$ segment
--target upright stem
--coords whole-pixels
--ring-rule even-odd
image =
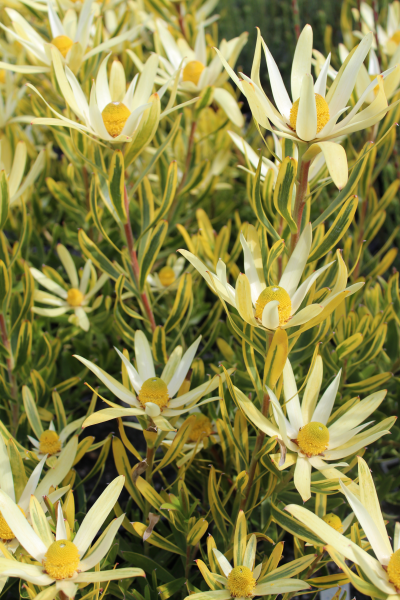
[[[13,373],[14,365],[10,341],[8,337],[6,322],[3,314],[0,314],[0,333],[3,344],[6,348],[10,356],[6,360],[9,381],[11,388],[11,394],[14,401],[11,408],[12,418],[12,432],[15,436],[18,428],[19,418],[18,389],[15,377]]]
[[[300,234],[302,217],[305,204],[305,198],[307,191],[308,179],[308,175],[311,161],[305,161],[300,155],[299,157],[296,187],[296,193],[293,217],[297,225],[297,234],[292,235],[291,246],[291,253],[292,253],[298,241]],[[299,156],[300,154],[300,148],[299,150]]]
[[[140,269],[135,248],[134,247],[134,239],[129,214],[129,204],[126,187],[124,185],[124,201],[126,213],[128,218],[124,228],[131,260],[132,266],[137,283],[139,284],[140,276]],[[154,317],[146,292],[141,293],[141,298],[153,332],[156,328],[156,325]]]
[[[257,435],[255,446],[250,464],[249,471],[249,478],[245,493],[240,505],[240,510],[244,510],[246,506],[254,480],[257,465],[258,461],[258,455],[262,447],[264,440],[266,434],[260,430]],[[269,408],[269,404],[270,400],[268,394],[265,394],[263,399],[262,414],[265,416],[267,416]]]
[[[298,39],[300,35],[300,20],[298,2],[297,0],[292,0],[292,7],[294,20],[294,24],[296,37]]]

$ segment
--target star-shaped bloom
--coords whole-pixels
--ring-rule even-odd
[[[340,481],[341,490],[346,497],[370,544],[375,557],[349,539],[333,529],[321,519],[303,507],[295,505],[288,505],[285,509],[314,532],[328,545],[326,549],[331,557],[350,578],[353,585],[357,588],[362,579],[354,574],[344,562],[343,557],[353,562],[361,568],[364,578],[373,585],[378,594],[370,593],[375,597],[385,597],[389,600],[400,600],[400,524],[396,523],[393,548],[387,533],[378,498],[369,467],[365,460],[359,456],[358,461],[359,486],[356,494]],[[365,585],[359,590],[365,593]]]
[[[70,436],[80,429],[84,420],[84,417],[68,423],[58,434],[52,420],[47,430],[42,430],[41,434],[37,440],[31,436],[27,436],[34,448],[34,452],[39,460],[51,456],[58,456],[62,453],[68,438]]]
[[[50,488],[56,488],[64,479],[72,467],[74,462],[78,445],[78,439],[75,435],[66,446],[56,462],[47,472],[40,482],[40,480],[46,460],[46,456],[37,464],[21,492],[18,481],[15,485],[13,471],[6,445],[1,435],[0,438],[0,473],[1,489],[19,508],[28,520],[31,520],[30,509],[30,500],[32,495],[41,505],[45,513],[47,509],[42,497],[46,496],[53,504],[58,500],[69,490],[69,485],[50,492]],[[0,513],[0,538],[10,552],[14,553],[19,544],[13,529],[8,524],[1,511]]]
[[[230,120],[239,127],[243,126],[244,120],[239,107],[235,98],[228,90],[222,87],[228,78],[217,56],[208,63],[204,23],[199,23],[194,49],[190,47],[185,39],[181,37],[176,40],[170,32],[166,23],[158,18],[156,22],[157,34],[166,54],[167,58],[160,56],[160,66],[159,79],[164,82],[171,78],[178,69],[182,68],[179,84],[179,91],[192,95],[198,96],[207,86],[213,86],[213,99],[222,109]],[[219,50],[221,54],[231,65],[235,64],[241,51],[247,40],[248,34],[244,32],[241,36],[228,41],[222,40]]]
[[[102,298],[96,300],[93,306],[88,305],[94,295],[101,289],[108,279],[108,275],[103,273],[98,280],[95,271],[92,267],[92,263],[90,259],[85,263],[80,283],[72,256],[64,245],[58,243],[57,252],[67,274],[70,284],[64,287],[34,267],[29,269],[37,282],[52,293],[44,292],[40,290],[34,290],[34,301],[49,305],[56,308],[43,308],[35,306],[31,310],[37,314],[49,317],[57,317],[65,314],[70,311],[75,312],[68,320],[85,331],[89,331],[90,323],[87,314],[93,311],[101,302]],[[89,282],[90,286],[88,291]]]
[[[33,73],[50,72],[52,63],[51,49],[54,45],[61,53],[63,62],[75,73],[79,70],[80,66],[90,58],[127,40],[131,41],[139,34],[140,27],[136,27],[93,47],[93,41],[92,37],[94,12],[93,0],[85,0],[79,18],[71,8],[67,13],[62,23],[52,2],[47,2],[48,20],[51,32],[51,39],[47,40],[18,12],[10,7],[5,9],[12,23],[14,29],[11,29],[0,23],[0,27],[9,35],[21,44],[34,59],[35,65],[15,65],[11,63],[0,63],[2,68],[23,73]]]
[[[258,124],[282,137],[292,140],[304,148],[303,160],[313,160],[321,151],[324,155],[327,167],[334,182],[340,190],[346,183],[348,178],[347,158],[344,148],[338,143],[338,138],[348,135],[353,132],[373,126],[387,114],[388,105],[383,86],[383,75],[379,75],[366,88],[354,107],[348,112],[347,116],[343,116],[349,108],[347,104],[350,98],[361,66],[371,47],[373,34],[369,33],[360,43],[339,73],[327,93],[326,88],[327,76],[330,64],[330,54],[327,58],[315,83],[311,73],[313,42],[312,28],[306,24],[298,40],[293,60],[291,74],[291,98],[288,93],[277,65],[259,32],[253,64],[250,78],[242,73],[240,80],[221,53],[216,49],[228,73],[248,100],[253,116]],[[260,80],[261,51],[263,47],[275,105],[269,100],[262,88]],[[366,108],[360,111],[367,95],[377,86],[378,90],[374,101]]]
[[[103,60],[99,68],[96,80],[92,84],[89,103],[79,82],[67,65],[64,70],[59,52],[53,48],[52,53],[56,77],[66,103],[81,122],[78,123],[66,117],[51,107],[36,88],[28,84],[43,100],[57,118],[37,118],[32,121],[33,124],[54,125],[76,129],[111,143],[124,142],[129,142],[137,129],[143,112],[149,107],[157,69],[158,58],[156,54],[151,55],[147,61],[140,77],[136,75],[127,89],[124,69],[122,63],[114,60],[111,68],[109,81],[107,74],[107,64],[110,54]],[[159,99],[163,96],[168,86],[158,90]]]
[[[386,29],[379,22],[375,28],[375,17],[373,7],[363,0],[360,5],[360,12],[356,9],[352,9],[353,15],[358,23],[361,16],[361,31],[357,30],[353,31],[353,35],[359,38],[367,35],[369,31],[376,32],[379,45],[385,54],[390,57],[389,66],[390,68],[400,61],[400,3],[396,0],[388,4],[387,8]],[[374,36],[372,47],[377,51],[376,40]]]
[[[170,264],[170,261],[157,272],[148,275],[147,281],[151,289],[158,292],[162,292],[166,290],[171,291],[176,289],[179,284],[179,278],[184,268],[185,261],[183,257],[179,257]],[[171,259],[175,259],[175,257],[170,257]]]
[[[196,563],[211,591],[196,593],[189,596],[184,600],[223,600],[253,598],[259,596],[276,595],[311,589],[308,583],[297,579],[286,577],[280,573],[291,566],[290,564],[270,570],[267,574],[262,574],[263,562],[255,566],[257,542],[256,534],[251,535],[247,541],[247,525],[244,512],[240,510],[234,532],[233,567],[224,554],[217,549],[213,548],[214,556],[223,575],[210,571],[202,560],[197,560]]]
[[[135,334],[135,354],[137,370],[121,351],[115,348],[127,371],[134,393],[92,362],[80,356],[74,356],[94,373],[111,392],[119,399],[131,407],[125,408],[102,398],[112,407],[93,413],[84,422],[84,427],[118,418],[137,416],[147,416],[161,431],[176,431],[169,420],[184,414],[196,406],[218,399],[218,397],[213,397],[200,402],[202,397],[218,388],[220,380],[225,381],[225,374],[216,375],[210,380],[187,392],[175,397],[185,380],[195,356],[201,340],[201,336],[192,344],[182,356],[182,346],[177,346],[171,354],[160,376],[157,376],[150,345],[144,333],[138,329]],[[235,369],[229,369],[228,374],[232,373]]]
[[[301,404],[290,360],[287,360],[283,372],[283,387],[287,417],[272,389],[267,388],[272,405],[276,425],[266,418],[243,393],[237,390],[240,405],[255,425],[271,437],[276,436],[283,442],[285,450],[279,454],[270,456],[280,469],[288,468],[295,463],[294,484],[305,503],[311,496],[311,468],[318,469],[327,479],[348,479],[334,467],[347,466],[347,463],[336,463],[330,466],[329,462],[346,458],[388,433],[395,419],[390,417],[370,428],[366,429],[371,422],[363,423],[380,405],[386,395],[386,390],[376,392],[354,405],[336,420],[331,420],[332,413],[340,382],[341,370],[318,401],[319,392],[323,378],[322,357],[317,357],[307,383]]]
[[[254,227],[248,226],[247,241],[242,233],[240,238],[244,253],[244,262],[245,274],[240,274],[234,289],[227,281],[226,264],[220,259],[217,265],[216,274],[212,273],[196,256],[184,249],[178,250],[199,272],[222,301],[235,307],[244,321],[255,327],[259,327],[272,331],[279,327],[286,328],[305,324],[317,317],[324,311],[328,315],[340,293],[344,297],[355,293],[364,283],[357,283],[346,289],[347,269],[339,252],[338,255],[338,276],[334,287],[320,303],[309,305],[299,310],[303,300],[313,284],[323,272],[331,266],[334,261],[325,265],[310,275],[304,282],[300,283],[311,249],[312,241],[312,224],[308,224],[301,235],[277,285],[266,286],[262,264],[261,251],[257,232]]]
[[[144,570],[137,568],[114,569],[106,571],[91,571],[106,555],[125,516],[124,514],[113,520],[94,549],[89,548],[116,502],[124,485],[124,476],[119,476],[111,482],[86,515],[73,538],[70,531],[66,529],[61,503],[58,503],[56,531],[54,536],[43,510],[34,496],[30,498],[31,515],[34,527],[30,525],[20,509],[4,491],[0,489],[0,509],[9,527],[25,550],[40,565],[0,557],[0,575],[20,578],[40,586],[48,587],[55,583],[55,591],[62,591],[69,598],[74,598],[79,585],[141,576],[145,577]]]

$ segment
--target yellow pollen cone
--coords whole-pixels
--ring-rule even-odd
[[[189,442],[196,443],[200,440],[211,435],[213,429],[211,421],[206,415],[200,413],[196,415],[196,421],[191,430],[188,440]]]
[[[316,107],[317,111],[317,133],[319,133],[325,126],[328,122],[330,118],[329,106],[325,99],[319,94],[315,94]],[[299,99],[293,103],[290,113],[290,125],[293,130],[296,130],[297,119],[299,104]]]
[[[327,449],[329,442],[329,432],[327,428],[324,424],[317,422],[311,422],[300,429],[297,438],[297,443],[303,453],[309,456],[315,456],[320,454]]]
[[[68,304],[73,307],[77,307],[81,305],[84,298],[83,294],[80,290],[75,288],[72,288],[68,290],[67,299]]]
[[[400,549],[393,553],[390,559],[387,567],[387,571],[388,577],[390,582],[395,586],[396,590],[400,590]]]
[[[139,393],[138,398],[141,404],[145,405],[148,401],[157,405],[161,408],[165,407],[168,403],[169,399],[169,394],[167,386],[164,381],[160,378],[156,377],[151,377],[144,382],[141,388]]]
[[[252,592],[256,584],[256,580],[254,579],[252,571],[248,567],[242,566],[237,566],[233,568],[228,577],[227,584],[228,589],[232,597],[239,598],[247,597],[252,596]]]
[[[14,540],[15,536],[11,529],[4,518],[1,512],[0,513],[0,539],[5,541],[9,541]],[[23,510],[19,505],[18,507],[23,515],[25,516],[25,514]]]
[[[102,114],[103,121],[107,131],[112,137],[116,137],[121,134],[124,126],[131,113],[129,109],[121,102],[111,102],[103,109]]]
[[[64,58],[65,58],[73,43],[72,39],[65,35],[60,35],[53,39],[51,42],[60,52]]]
[[[45,430],[41,435],[39,441],[39,449],[40,453],[53,455],[61,450],[61,442],[58,435],[55,431],[51,430]]]
[[[182,77],[182,81],[185,82],[189,81],[197,85],[199,81],[201,74],[206,67],[199,61],[195,60],[187,63],[183,70]]]
[[[167,287],[171,285],[176,279],[175,273],[171,267],[167,266],[165,266],[158,273],[161,284],[165,287]]]
[[[46,573],[54,579],[59,580],[69,578],[76,572],[79,564],[79,554],[78,549],[73,542],[65,540],[59,540],[52,543],[48,549],[43,560],[43,565]]]
[[[289,319],[291,315],[291,300],[289,295],[284,288],[277,286],[271,286],[264,289],[258,298],[255,306],[256,310],[255,317],[262,321],[263,310],[268,303],[272,301],[279,301],[278,309],[279,319],[279,325],[284,325]]]
[[[343,533],[343,527],[341,519],[336,514],[332,513],[328,513],[322,517],[322,520],[329,525],[334,529],[340,533]]]

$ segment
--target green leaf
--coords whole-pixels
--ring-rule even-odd
[[[3,230],[8,218],[8,214],[10,198],[9,191],[8,179],[5,170],[0,171],[0,230]]]
[[[31,357],[32,341],[32,324],[28,321],[23,321],[20,328],[18,335],[17,346],[15,354],[15,368],[16,370],[22,367],[27,361]]]
[[[317,248],[316,247],[309,257],[307,263],[308,264],[321,258],[327,254],[331,249],[335,247],[345,234],[352,222],[358,206],[358,196],[353,196],[346,202],[339,212],[334,222],[326,234]]]
[[[112,203],[121,222],[126,224],[127,220],[124,197],[125,177],[124,157],[121,150],[116,150],[113,154],[109,170],[109,184],[110,196]]]
[[[142,254],[139,258],[140,273],[139,284],[140,291],[143,291],[146,283],[147,278],[156,260],[165,238],[168,228],[168,223],[165,221],[160,221],[153,231],[152,230]]]
[[[293,187],[295,182],[297,171],[297,162],[294,158],[286,157],[280,165],[278,176],[275,185],[273,201],[277,212],[282,216],[289,226],[291,233],[297,233],[297,225],[292,217],[291,210],[293,194]]]
[[[38,440],[43,432],[43,428],[33,396],[28,386],[24,385],[22,388],[22,394],[23,402],[26,414],[31,427],[35,435]]]

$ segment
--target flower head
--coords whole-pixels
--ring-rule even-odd
[[[18,501],[17,505],[22,514],[26,519],[31,520],[30,509],[30,500],[33,495],[41,504],[43,511],[48,510],[42,499],[46,495],[53,504],[68,491],[69,486],[63,487],[50,492],[51,488],[56,488],[66,476],[72,467],[75,459],[78,443],[77,436],[73,437],[66,446],[56,462],[47,472],[44,477],[40,480],[47,457],[42,458],[31,474],[21,493],[14,481],[13,469],[11,465],[7,447],[12,441],[5,442],[0,435],[0,469],[1,491],[13,502]],[[0,511],[0,538],[10,552],[15,552],[19,544],[13,528]]]
[[[172,291],[176,289],[179,283],[179,278],[184,268],[185,261],[183,257],[176,258],[171,256],[168,260],[167,264],[158,271],[148,275],[147,282],[154,291],[160,292],[165,290]]]
[[[348,538],[342,535],[340,531],[305,508],[295,505],[286,506],[286,510],[317,534],[328,545],[326,549],[337,564],[349,575],[354,587],[358,587],[359,577],[352,578],[350,570],[343,561],[343,557],[357,564],[371,584],[386,596],[394,600],[400,598],[400,541],[397,524],[395,540],[393,547],[388,536],[369,466],[362,457],[358,457],[358,464],[359,486],[353,485],[353,489],[340,482],[341,490],[348,501],[371,546],[376,558]]]
[[[145,65],[141,76],[136,75],[126,90],[126,82],[125,73],[122,63],[116,60],[112,62],[109,80],[107,74],[107,65],[110,55],[105,58],[100,65],[96,79],[92,84],[89,103],[78,81],[67,65],[64,69],[58,52],[53,50],[52,55],[54,63],[55,73],[66,103],[79,119],[80,123],[71,120],[59,113],[49,105],[36,88],[30,86],[44,101],[50,109],[56,115],[58,119],[38,118],[33,120],[32,124],[47,124],[73,128],[111,143],[122,142],[129,142],[137,129],[143,112],[148,108],[151,100],[158,62],[158,56],[154,54],[150,56]],[[158,91],[158,98],[162,97],[166,89],[166,87]]]
[[[44,308],[33,306],[32,311],[40,315],[51,317],[57,317],[73,310],[73,315],[69,316],[69,321],[85,331],[89,331],[90,323],[87,315],[100,305],[102,298],[98,298],[92,306],[89,305],[92,298],[103,286],[109,278],[106,274],[102,274],[98,280],[90,259],[86,262],[82,274],[81,281],[79,282],[77,271],[71,255],[65,246],[58,244],[57,252],[68,276],[70,283],[64,287],[34,267],[30,268],[31,273],[38,283],[47,289],[50,293],[39,290],[34,290],[34,301],[49,305],[56,308]],[[88,291],[89,281],[91,286]]]
[[[227,281],[226,266],[221,259],[218,263],[216,274],[212,273],[198,258],[188,251],[179,250],[201,274],[220,299],[236,308],[244,321],[256,327],[272,330],[302,325],[312,320],[325,310],[327,313],[334,299],[345,290],[350,295],[356,292],[364,283],[358,283],[346,289],[347,270],[339,252],[338,256],[339,270],[336,284],[320,304],[311,304],[299,310],[303,300],[313,284],[323,272],[334,263],[329,263],[312,273],[304,282],[300,283],[311,249],[312,239],[312,229],[309,223],[302,233],[277,285],[266,285],[261,260],[261,250],[257,233],[254,227],[248,226],[247,241],[242,233],[240,238],[244,253],[244,262],[245,274],[240,274],[234,289]]]
[[[307,501],[311,496],[311,474],[312,468],[319,470],[327,479],[348,479],[334,467],[347,466],[347,463],[335,463],[332,467],[327,463],[349,457],[363,447],[372,443],[387,433],[394,422],[393,418],[389,418],[371,428],[366,429],[371,422],[363,423],[379,406],[386,395],[386,390],[374,393],[352,407],[337,419],[332,418],[332,412],[339,387],[341,372],[335,377],[317,403],[323,376],[322,358],[318,356],[310,373],[301,404],[291,364],[287,359],[283,372],[283,388],[287,417],[272,389],[267,388],[272,405],[276,425],[264,416],[243,393],[236,389],[240,406],[256,426],[270,436],[277,436],[283,443],[287,450],[287,454],[271,455],[271,459],[281,470],[295,464],[294,483],[303,500]]]
[[[111,482],[86,515],[75,535],[65,525],[61,504],[58,504],[56,529],[56,536],[49,528],[39,527],[46,519],[42,508],[34,497],[29,501],[35,510],[31,513],[34,520],[34,527],[31,526],[17,506],[1,489],[0,494],[0,509],[7,523],[24,549],[39,565],[16,561],[5,558],[0,558],[0,575],[17,577],[41,586],[49,586],[55,583],[56,591],[62,591],[69,598],[74,598],[79,584],[89,583],[141,576],[145,576],[144,571],[137,568],[115,569],[104,571],[89,572],[98,564],[107,553],[122,522],[125,515],[122,515],[111,522],[101,540],[94,550],[89,548],[103,523],[114,506],[124,485],[124,476],[119,476]]]
[[[27,436],[34,448],[34,453],[36,454],[37,458],[41,460],[48,457],[59,456],[66,444],[68,437],[81,428],[84,418],[81,418],[69,423],[58,433],[55,429],[54,423],[50,422],[49,428],[46,430],[42,430],[38,439],[36,439],[31,436]]]
[[[181,36],[177,41],[170,32],[166,23],[158,18],[156,23],[157,33],[168,58],[160,57],[160,80],[168,80],[178,69],[182,68],[179,84],[179,91],[193,95],[197,95],[208,86],[213,86],[213,99],[222,109],[235,125],[242,127],[244,123],[243,117],[233,95],[223,86],[227,79],[227,75],[223,71],[221,63],[216,56],[209,62],[207,58],[207,52],[205,36],[205,26],[202,22],[199,25],[193,50]],[[229,41],[223,40],[220,46],[220,53],[231,65],[235,64],[241,50],[247,41],[247,32]]]
[[[5,8],[14,28],[10,29],[0,23],[0,26],[26,49],[35,64],[24,66],[18,65],[18,71],[27,73],[50,72],[52,62],[51,47],[55,46],[62,57],[63,61],[75,74],[84,62],[99,53],[117,45],[126,40],[133,40],[137,35],[140,28],[136,27],[109,39],[105,42],[93,47],[93,39],[94,0],[85,0],[78,18],[75,12],[75,6],[68,10],[63,21],[61,21],[51,1],[47,2],[48,21],[50,26],[51,34],[51,39],[44,39],[40,33],[18,12],[11,8]],[[10,64],[6,67],[12,71],[14,65]]]
[[[315,83],[311,73],[313,38],[312,28],[306,24],[298,40],[292,65],[291,78],[291,97],[289,96],[278,68],[259,31],[252,70],[250,78],[241,73],[242,80],[237,76],[222,54],[216,49],[228,73],[248,100],[254,118],[260,125],[282,137],[293,140],[309,151],[304,156],[304,160],[313,160],[321,151],[324,155],[328,169],[335,184],[341,189],[348,180],[347,158],[344,150],[337,142],[338,138],[371,126],[380,121],[389,109],[383,86],[383,76],[387,74],[379,75],[367,87],[359,100],[346,116],[341,118],[348,109],[347,105],[361,67],[371,47],[373,35],[369,33],[359,44],[337,75],[328,92],[326,92],[327,77],[330,64],[330,54],[326,60]],[[265,54],[270,82],[276,107],[271,102],[262,90],[259,73],[262,47]],[[379,88],[374,101],[369,107],[359,112],[366,98],[376,85]]]
[[[251,535],[247,542],[247,525],[244,511],[239,512],[234,535],[233,567],[222,552],[213,547],[213,553],[224,576],[211,573],[202,560],[195,561],[207,584],[217,578],[218,584],[214,591],[203,592],[186,597],[195,600],[229,600],[233,598],[252,598],[271,594],[275,595],[309,589],[311,588],[306,582],[296,579],[284,577],[279,577],[279,569],[273,569],[267,574],[262,574],[263,564],[255,565],[257,540],[256,535]]]
[[[185,380],[195,356],[201,340],[201,336],[190,346],[182,357],[182,346],[176,346],[159,378],[156,373],[150,345],[144,333],[138,329],[135,335],[135,354],[137,366],[137,370],[124,354],[115,348],[128,374],[134,393],[100,368],[90,361],[80,356],[75,357],[88,367],[117,398],[130,405],[130,408],[123,408],[111,402],[106,401],[111,407],[92,414],[84,421],[84,427],[116,418],[120,418],[132,416],[146,416],[151,419],[155,426],[164,431],[174,431],[174,427],[167,421],[171,418],[180,416],[196,406],[218,399],[218,396],[200,402],[201,398],[218,387],[220,380],[225,381],[225,375],[217,375],[194,389],[175,397]],[[231,369],[227,372],[232,373],[235,369]]]

